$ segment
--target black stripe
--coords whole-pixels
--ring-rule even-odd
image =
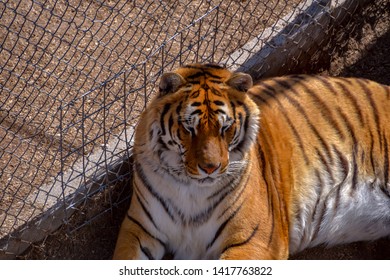
[[[214,79],[222,81],[222,77],[214,74],[207,70],[205,70],[204,73],[210,77],[214,78]]]
[[[320,175],[319,171],[316,168],[315,173],[317,181],[318,185],[317,183],[315,190],[316,192],[317,198],[314,209],[312,215],[312,224],[315,224],[318,207],[319,206],[323,188],[324,188],[324,184]],[[311,240],[315,240],[319,231],[320,224],[317,224],[316,227],[315,231],[312,237],[311,236]]]
[[[137,242],[138,240],[139,247],[141,251],[148,259],[149,260],[151,260],[150,252],[147,248],[143,247],[141,241],[138,236],[136,236]],[[149,251],[149,255],[148,253]]]
[[[141,166],[137,163],[135,163],[135,169],[141,180],[143,184],[153,197],[160,203],[167,214],[173,222],[176,222],[166,202],[153,188],[148,181],[147,178],[144,173]]]
[[[225,67],[215,63],[205,63],[207,64],[204,64],[202,65],[208,68],[219,69],[225,69]]]
[[[250,94],[252,99],[255,99],[253,100],[257,103],[260,102],[268,106],[269,107],[270,105],[264,95],[260,95],[256,94],[253,92],[249,91],[248,93]],[[262,91],[266,91],[268,90],[262,89]],[[267,94],[271,95],[273,94],[269,93]]]
[[[383,152],[383,147],[381,131],[380,126],[380,119],[377,107],[375,102],[373,98],[372,97],[373,93],[369,87],[367,86],[367,82],[366,80],[362,80],[356,79],[357,82],[364,91],[369,101],[372,111],[373,117],[374,115],[374,120],[377,133],[378,133],[378,138],[381,152],[382,150]]]
[[[266,163],[264,152],[261,145],[259,143],[257,146],[257,150],[259,154],[260,158],[261,169],[262,171],[262,176],[266,186],[268,197],[267,196],[269,210],[269,214],[272,214],[272,221],[274,224],[273,213],[272,209],[274,209],[273,205],[273,201],[271,195],[272,194],[267,178],[266,171],[266,167],[267,161]]]
[[[349,195],[353,196],[356,189],[358,185],[358,171],[357,154],[357,147],[354,147],[353,149],[352,158],[353,172],[352,183],[352,187],[351,194]]]
[[[382,85],[384,89],[387,96],[387,99],[390,99],[390,86],[388,86]]]
[[[138,192],[135,192],[136,198],[139,204],[140,204],[143,211],[151,222],[156,229],[159,230],[159,229],[154,220],[152,216],[141,200],[138,194]]]
[[[213,101],[214,104],[218,106],[223,106],[226,104],[224,102],[217,100]]]
[[[247,178],[245,182],[241,184],[241,189],[237,196],[235,198],[235,202],[239,200],[247,187],[247,183],[250,177],[251,176],[247,176]],[[219,219],[224,216],[226,212],[230,209],[231,209],[232,205],[228,205],[228,207],[226,207],[218,217],[218,219]],[[242,177],[241,175],[240,177]]]
[[[261,145],[259,144],[258,143],[257,149],[259,153],[261,166],[262,174],[263,179],[266,186],[267,195],[268,211],[268,215],[270,216],[271,220],[271,226],[270,235],[268,241],[268,246],[272,243],[273,239],[273,235],[275,227],[275,219],[274,210],[276,210],[274,206],[273,195],[273,193],[271,187],[269,184],[270,182],[275,189],[275,186],[273,182],[275,182],[274,178],[270,178],[270,180],[267,180],[267,173],[266,171],[268,170],[264,152]],[[272,164],[270,164],[271,171],[270,169],[271,176],[277,173],[272,170]],[[277,196],[278,194],[278,200],[280,204],[280,199],[277,189],[276,191]]]
[[[200,94],[200,90],[196,90],[198,91],[194,91],[192,92],[190,97],[193,98],[198,98]]]
[[[376,172],[377,172],[376,170],[374,156],[374,141],[371,129],[370,130],[370,142],[371,140],[370,147],[370,159],[371,165],[373,172],[373,173],[375,177],[377,176]]]
[[[181,141],[182,143],[183,139],[181,132],[181,129],[177,129],[176,133],[177,137],[179,140],[180,141]],[[181,148],[181,145],[180,146]]]
[[[174,122],[172,114],[169,116],[168,125],[169,130],[170,138],[173,139],[172,133],[172,129],[174,124]]]
[[[348,117],[344,114],[340,108],[339,108],[338,112],[346,127],[352,139],[352,163],[353,167],[352,186],[350,195],[353,196],[354,192],[356,189],[358,185],[358,169],[357,158],[359,151],[359,145],[355,134],[355,130],[350,122]]]
[[[247,106],[244,104],[242,105],[246,114],[245,117],[244,126],[245,134],[248,130],[249,126],[249,120],[251,116],[250,110],[249,110],[248,106]]]
[[[212,247],[215,242],[221,234],[224,229],[229,222],[233,219],[240,210],[243,204],[243,202],[225,221],[221,224],[215,233],[214,237],[212,240],[206,247],[207,250]]]
[[[237,116],[236,115],[236,106],[234,102],[232,100],[230,103],[232,110],[233,117]]]
[[[216,81],[220,82],[222,81],[222,77],[214,74],[207,70],[207,69],[202,68],[198,68],[190,67],[192,68],[202,70],[186,77],[186,80],[191,83],[192,83],[200,77],[205,77],[207,74],[207,76],[212,78],[215,79],[214,82]]]
[[[216,114],[220,113],[224,115],[226,115],[226,112],[221,109],[217,109],[217,110],[212,111]]]
[[[317,225],[315,232],[314,232],[312,240],[316,239],[323,224],[328,211],[328,207],[327,205],[330,198],[331,198],[332,190],[327,194],[327,195],[323,202],[323,205],[320,213]],[[339,184],[335,186],[336,191],[337,189],[335,205],[334,209],[334,215],[335,215],[338,208],[339,201],[340,197],[340,192],[341,188],[345,183],[347,179],[347,175],[346,173],[343,179]]]
[[[158,143],[160,146],[157,151],[157,153],[160,159],[163,160],[164,160],[164,157],[162,157],[162,153],[165,151],[170,150],[164,141],[160,138],[158,139]]]
[[[191,217],[189,223],[194,225],[198,225],[202,224],[208,220],[211,216],[213,212],[227,196],[237,189],[241,182],[242,178],[242,174],[246,172],[248,165],[245,169],[241,169],[240,172],[233,175],[231,180],[228,180],[228,184],[224,186],[207,198],[209,200],[216,199],[206,210],[200,213],[195,216]],[[246,186],[246,182],[241,186],[243,186],[241,191],[238,197],[242,195],[241,194]]]
[[[323,203],[323,206],[319,215],[319,219],[316,219],[320,222],[318,222],[314,233],[313,236],[312,240],[314,240],[316,239],[323,224],[325,219],[326,214],[328,210],[327,203],[327,199],[325,199]]]
[[[238,113],[239,126],[236,126],[237,129],[235,131],[234,138],[232,140],[232,144],[236,146],[235,149],[241,151],[239,152],[243,152],[239,149],[238,144],[241,143],[237,141],[239,141],[239,137],[241,134],[246,132],[243,132],[243,125],[244,125],[242,113],[240,113],[242,112]],[[241,142],[244,141],[243,139]]]
[[[231,143],[229,143],[229,146],[236,145],[237,140],[237,136],[239,136],[239,132],[237,135],[237,130],[241,130],[240,129],[237,124],[234,130],[233,137],[231,141]],[[237,123],[236,120],[237,120],[236,111],[236,107],[237,105],[233,102],[231,102],[231,107],[233,112],[233,116],[235,123]],[[238,113],[238,118],[240,122],[240,127],[242,123],[242,114],[240,113]]]
[[[154,130],[152,129],[150,129],[149,134],[149,139],[152,140],[153,138]]]
[[[308,75],[302,74],[292,74],[288,76],[295,80],[298,80],[299,82],[307,79]],[[311,75],[310,77],[312,77]]]
[[[290,86],[286,81],[275,79],[274,81],[279,85],[288,91],[284,95],[289,103],[294,106],[303,117],[307,123],[309,127],[313,132],[319,141],[322,148],[329,156],[330,160],[331,158],[330,153],[330,149],[327,143],[323,138],[317,129],[312,123],[306,112],[302,106],[298,101],[287,94],[288,92],[292,92],[294,95],[298,96],[299,94],[294,87]]]
[[[334,145],[332,145],[333,150],[336,154],[339,160],[339,164],[341,168],[342,174],[345,176],[343,177],[347,177],[349,172],[349,161],[339,149]]]
[[[364,119],[361,106],[356,98],[352,93],[347,86],[344,85],[341,81],[346,82],[345,81],[347,80],[340,80],[340,81],[336,81],[335,84],[338,85],[341,89],[344,95],[345,96],[350,100],[353,106],[354,107],[360,123],[360,126],[364,126]]]
[[[219,78],[220,79],[209,79],[208,82],[219,84],[223,81]]]
[[[341,168],[340,170],[342,171],[343,175],[343,179],[336,187],[336,192],[334,212],[335,214],[338,210],[338,207],[340,203],[341,193],[342,188],[344,185],[347,179],[349,172],[349,162],[347,158],[346,159],[342,152],[337,149],[336,146],[333,145],[332,147],[335,153],[336,153],[339,160],[339,164]]]
[[[325,168],[325,169],[329,176],[332,181],[332,184],[335,181],[331,167],[329,165],[327,160],[320,151],[316,148],[315,149],[317,156],[321,163]]]
[[[136,192],[140,199],[141,199],[147,204],[145,205],[149,205],[149,204],[143,193],[141,192],[138,186],[135,181],[133,181],[134,187],[134,192]]]
[[[212,94],[217,96],[222,97],[223,95],[220,91],[212,87],[211,89],[210,87],[210,90]]]
[[[152,255],[149,249],[145,247],[142,246],[140,242],[140,248],[143,253],[147,256],[149,260],[155,260],[155,259]]]
[[[236,102],[244,109],[245,113],[244,120],[243,122],[243,117],[241,113],[238,114],[239,120],[240,120],[241,128],[237,136],[239,136],[243,133],[246,134],[248,130],[249,126],[249,119],[251,116],[249,109],[246,105],[240,102]],[[247,137],[243,137],[241,141],[236,144],[237,145],[235,149],[241,152],[242,152],[243,146],[246,141],[247,141]]]
[[[309,88],[306,84],[302,83],[300,83],[300,87],[301,85],[306,93],[307,92],[311,97],[314,101],[314,102],[323,118],[328,123],[331,128],[333,128],[343,141],[345,138],[345,136],[338,123],[334,118],[332,112],[328,106],[328,104],[326,103],[319,97],[317,92],[315,92]],[[317,78],[318,81],[322,82],[322,79]],[[331,86],[330,91],[335,92],[333,88],[333,91]],[[326,86],[326,83],[322,83],[325,84]]]
[[[184,102],[181,101],[176,108],[176,113],[179,117],[181,112],[182,107],[182,103]]]
[[[194,115],[198,115],[202,114],[202,110],[198,109],[194,111],[189,115],[193,116]]]
[[[232,135],[236,135],[237,127],[238,126],[234,126],[234,132],[233,130]],[[235,145],[235,143],[233,143],[234,137],[231,142],[229,144],[229,149],[230,147]]]
[[[381,185],[381,188],[380,188],[383,193],[390,198],[390,191],[388,190],[386,185]]]
[[[195,135],[195,129],[192,127],[188,127],[188,129],[190,132],[192,137],[196,136]]]
[[[355,134],[355,130],[350,121],[349,120],[351,119],[346,116],[340,107],[338,107],[338,110],[337,110],[346,128],[349,133],[353,143],[353,146],[357,148],[358,147],[358,143],[357,138]]]
[[[292,219],[293,223],[294,221],[294,226],[298,231],[303,233],[303,235],[301,238],[300,242],[298,246],[298,248],[301,247],[303,240],[306,240],[306,230],[303,230],[303,226],[300,218],[302,215],[303,210],[302,209],[297,203],[295,211],[294,216]]]
[[[171,203],[169,203],[170,206],[181,220],[182,224],[200,225],[209,220],[214,211],[225,198],[227,196],[235,190],[240,183],[242,179],[242,175],[246,170],[242,169],[237,175],[237,173],[231,176],[231,180],[227,180],[228,184],[224,186],[219,190],[207,199],[212,199],[216,198],[216,201],[212,204],[206,209],[202,212],[196,215],[192,216],[187,219],[181,210]],[[175,222],[174,217],[169,208],[167,202],[160,197],[153,189],[148,182],[146,178],[142,178],[143,171],[138,171],[139,164],[135,164],[137,172],[142,174],[140,176],[143,183],[152,195],[160,202],[164,209],[173,221]]]
[[[186,77],[186,81],[187,80],[192,83],[193,81],[191,80],[194,80],[205,75],[204,74],[202,71],[198,71],[200,72],[197,72],[193,74]]]
[[[282,112],[282,116],[286,119],[287,123],[291,129],[297,142],[303,156],[306,165],[309,165],[310,163],[309,157],[307,156],[302,139],[288,115],[289,112],[285,109],[279,99],[272,94],[273,91],[276,95],[276,90],[272,87],[266,84],[262,84],[262,86],[266,87],[268,89],[262,92],[269,96],[275,100]]]
[[[201,105],[201,102],[195,102],[191,103],[192,108],[193,107],[196,107]]]
[[[243,246],[250,242],[251,240],[257,232],[259,228],[259,224],[257,224],[257,225],[252,231],[251,235],[245,240],[241,242],[237,243],[235,243],[228,245],[222,250],[221,255],[227,251],[228,250],[234,247],[238,247]]]
[[[168,112],[171,106],[172,105],[168,103],[164,105],[163,110],[160,117],[160,124],[162,131],[162,135],[165,135],[166,133],[165,126],[164,122],[165,124],[164,118],[165,116]]]
[[[182,68],[192,69],[205,70],[205,68],[218,69],[222,69],[226,68],[215,63],[207,63],[205,64],[188,64],[183,66]]]
[[[192,69],[196,69],[201,70],[204,68],[200,65],[189,64],[185,65],[181,68],[185,69],[183,68]]]
[[[143,253],[148,259],[149,260],[155,260],[155,259],[152,255],[149,249],[143,246],[141,242],[141,241],[138,236],[136,237],[140,247],[140,249]]]
[[[145,233],[150,237],[158,242],[165,248],[167,248],[166,244],[161,240],[155,236],[153,235],[148,231],[146,229],[141,223],[127,213],[126,217],[131,221],[141,228],[141,230]]]
[[[389,149],[388,143],[386,137],[384,137],[384,184],[385,188],[387,188],[389,181],[389,152],[388,147]],[[389,190],[386,191],[389,192]]]

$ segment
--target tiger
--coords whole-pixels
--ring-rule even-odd
[[[217,63],[184,65],[173,71],[162,74],[157,94],[141,115],[136,129],[133,149],[134,167],[131,203],[120,228],[113,259],[285,259],[305,249],[319,245],[330,246],[358,241],[373,240],[390,235],[390,152],[390,87],[366,79],[297,74],[262,79],[254,85],[250,75],[242,72],[232,72]]]

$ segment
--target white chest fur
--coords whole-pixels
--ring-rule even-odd
[[[150,186],[140,190],[144,198],[148,203],[148,210],[154,221],[154,226],[151,222],[147,223],[148,227],[154,235],[159,236],[173,254],[175,259],[213,259],[219,257],[216,248],[219,248],[218,240],[211,244],[220,223],[221,213],[226,207],[226,203],[220,198],[226,191],[221,185],[213,186],[200,186],[192,183],[184,184],[179,182],[167,174],[165,175],[157,174],[148,170],[149,166],[143,166],[144,173],[148,172],[147,183]],[[141,178],[136,176],[135,181],[137,185],[145,185],[145,181],[141,182]]]
[[[333,245],[358,241],[369,240],[374,240],[389,235],[390,231],[390,201],[388,196],[381,190],[379,185],[383,183],[378,180],[371,179],[361,180],[353,189],[350,177],[342,186],[328,186],[322,190],[320,194],[313,191],[310,197],[300,201],[301,209],[300,215],[293,220],[290,230],[290,253],[296,253],[308,247],[312,247],[321,244]],[[337,188],[341,188],[338,192]]]

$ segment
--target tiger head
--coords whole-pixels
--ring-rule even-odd
[[[254,141],[258,131],[259,109],[246,93],[252,85],[252,79],[248,74],[240,73],[233,73],[222,67],[212,64],[192,64],[162,75],[159,86],[159,93],[142,116],[140,121],[135,143],[135,154],[137,154],[137,143],[145,143],[145,139],[149,140],[147,146],[141,145],[144,152],[149,153],[150,164],[155,164],[155,170],[161,170],[170,174],[180,181],[187,183],[194,182],[201,186],[212,185],[226,174],[231,173],[241,166],[247,152]]]

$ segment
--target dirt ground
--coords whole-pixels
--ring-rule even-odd
[[[317,72],[322,74],[348,76],[364,77],[390,85],[390,5],[386,4],[387,13],[376,14],[371,11],[364,11],[362,15],[356,15],[365,20],[359,20],[359,25],[351,30],[346,29],[341,36],[348,37],[348,40],[341,44],[337,44],[329,54],[329,63],[325,63]],[[32,244],[31,248],[18,259],[111,259],[120,223],[128,206],[128,198],[131,188],[124,186],[116,186],[115,190],[110,193],[110,200],[123,201],[102,214],[88,224],[78,229],[76,227],[64,226],[54,233],[49,235],[45,240],[37,244]],[[361,242],[330,248],[319,247],[310,249],[291,257],[293,259],[390,259],[390,239],[383,239],[375,242]],[[108,206],[107,193],[91,199],[82,209],[80,213],[73,217],[71,223],[75,225],[82,223],[86,216],[92,216]]]
[[[136,122],[148,98],[145,93],[152,94],[153,80],[163,68],[177,67],[181,61],[206,60],[205,56],[220,61],[295,7],[302,0],[284,1],[222,1],[217,0],[175,1],[131,1],[53,0],[37,1],[24,0],[20,1],[0,1],[0,238],[6,236],[43,211],[42,203],[35,203],[40,194],[61,199],[58,195],[49,192],[54,182],[61,182],[60,174],[69,171],[73,173],[72,178],[63,184],[76,188],[78,183],[72,183],[87,173],[76,170],[79,159],[99,170],[110,160],[99,160],[98,165],[85,157],[98,151],[108,142],[116,141],[118,134]],[[123,84],[129,89],[136,89],[136,94],[124,93]],[[127,75],[120,75],[125,69]]]

